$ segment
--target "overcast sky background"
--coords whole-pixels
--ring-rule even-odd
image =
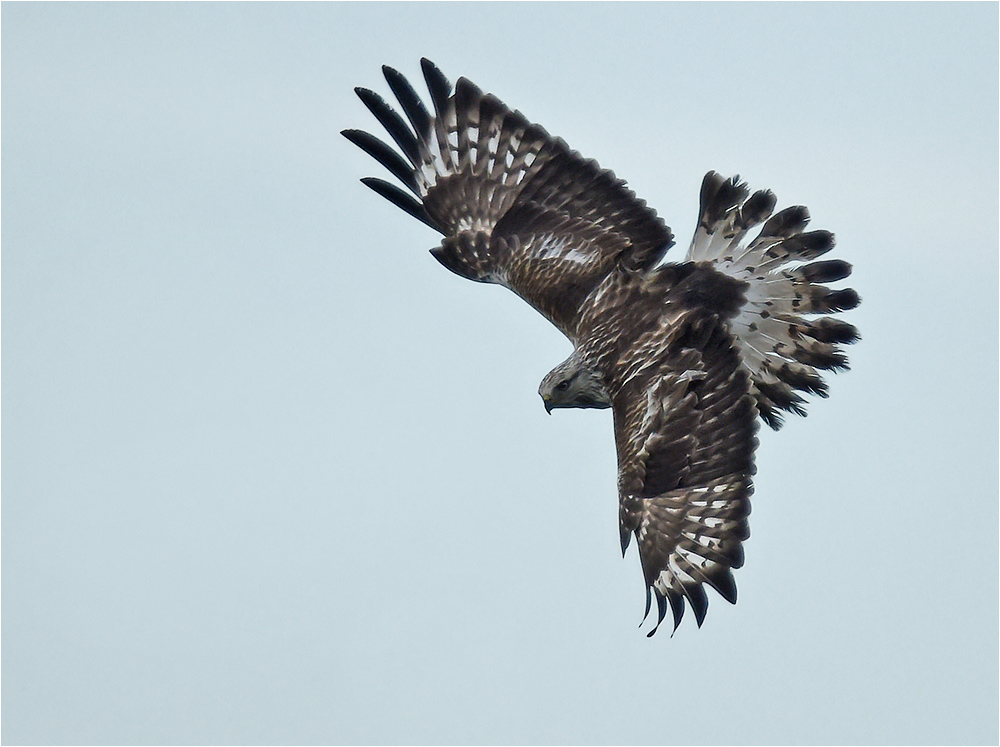
[[[779,5],[4,4],[2,10],[3,737],[5,743],[564,743],[996,743],[998,739],[998,9],[996,4]],[[750,537],[735,608],[715,595],[701,631],[689,614],[676,635],[643,636],[643,583],[635,550],[620,559],[613,438],[609,411],[544,413],[536,385],[571,348],[554,328],[509,292],[460,280],[427,254],[439,237],[358,183],[385,170],[337,134],[345,128],[379,129],[351,89],[359,84],[389,94],[379,67],[388,63],[419,82],[419,57],[430,56],[453,81],[463,74],[621,176],[674,227],[680,259],[695,225],[700,178],[710,168],[776,191],[780,205],[808,204],[816,227],[834,230],[864,304],[847,316],[865,335],[830,392],[777,434],[762,430]]]

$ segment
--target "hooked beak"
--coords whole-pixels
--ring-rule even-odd
[[[551,404],[551,400],[548,397],[542,396],[546,412],[550,415],[553,408]]]

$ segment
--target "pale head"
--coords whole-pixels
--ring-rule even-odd
[[[547,413],[556,408],[606,408],[612,405],[601,375],[583,365],[575,354],[548,373],[543,379],[539,388],[539,393],[543,400]]]

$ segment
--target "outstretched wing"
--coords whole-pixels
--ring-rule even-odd
[[[742,542],[749,537],[748,521],[757,423],[754,402],[732,338],[719,316],[695,309],[680,314],[670,327],[660,360],[622,384],[612,398],[619,466],[620,524],[623,554],[634,533],[647,586],[647,616],[654,596],[658,607],[657,629],[670,603],[675,631],[689,602],[700,627],[707,610],[708,598],[703,585],[708,584],[730,603],[736,603],[736,587],[731,571],[743,564]]]
[[[434,107],[431,113],[402,74],[386,66],[382,70],[408,121],[373,92],[359,87],[356,92],[394,140],[403,155],[370,134],[348,129],[342,134],[382,163],[412,194],[382,180],[370,178],[361,181],[404,210],[446,236],[433,255],[450,270],[473,280],[503,284],[534,306],[572,339],[580,302],[609,273],[619,267],[640,270],[652,268],[674,242],[669,228],[610,171],[602,170],[595,161],[584,159],[562,142],[462,77],[454,89],[433,64],[424,58],[421,65]]]
[[[782,424],[780,410],[804,414],[802,391],[827,397],[827,386],[819,371],[848,369],[848,360],[838,345],[853,343],[860,338],[854,325],[826,316],[811,320],[806,317],[849,310],[861,303],[857,293],[849,288],[834,290],[821,284],[847,278],[853,268],[843,260],[814,261],[834,248],[834,234],[824,230],[805,231],[810,216],[805,206],[790,207],[771,215],[777,199],[771,191],[758,191],[751,195],[739,177],[724,179],[716,172],[708,172],[702,183],[699,223],[687,256],[688,261],[711,262],[714,269],[745,282],[745,301],[739,313],[728,322],[751,380],[751,385],[762,418],[775,430]],[[761,230],[750,242],[743,242],[750,230],[763,223]]]

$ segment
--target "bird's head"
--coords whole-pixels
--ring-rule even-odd
[[[606,408],[611,406],[610,398],[601,376],[596,372],[582,365],[575,354],[545,375],[539,387],[539,393],[543,400],[546,411],[550,413],[554,408]]]

